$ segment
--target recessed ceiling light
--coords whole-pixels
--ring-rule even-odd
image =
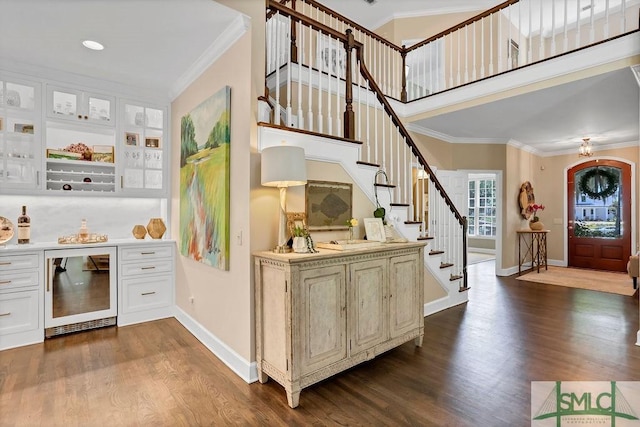
[[[102,50],[105,48],[104,47],[101,43],[94,41],[90,40],[86,40],[82,42],[83,46],[84,46],[89,49],[94,50]]]

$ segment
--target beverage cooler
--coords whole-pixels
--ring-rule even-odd
[[[45,308],[45,338],[57,335],[116,324],[117,308],[117,290],[116,247],[91,247],[85,248],[51,250],[45,251],[46,269]]]

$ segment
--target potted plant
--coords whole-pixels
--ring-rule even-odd
[[[302,227],[296,227],[293,229],[292,250],[297,253],[315,253],[316,251],[312,240],[309,234],[307,229]]]
[[[531,230],[544,230],[544,224],[540,220],[540,219],[537,215],[538,210],[544,210],[545,206],[541,204],[540,205],[536,204],[530,204],[527,208],[527,212],[531,214],[531,218],[529,222],[529,226]]]

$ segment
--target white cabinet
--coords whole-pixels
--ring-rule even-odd
[[[424,243],[385,244],[371,249],[358,249],[341,252],[324,250],[317,254],[278,254],[263,252],[255,254],[256,350],[259,379],[263,383],[270,377],[285,387],[289,406],[297,407],[301,389],[324,379],[413,339],[420,347],[424,333],[423,305],[424,257]]]
[[[119,248],[119,305],[118,326],[169,317],[173,315],[172,309],[174,298],[174,256],[173,243],[157,243],[159,244],[138,245]]]
[[[47,116],[52,119],[76,122],[92,123],[109,126],[114,126],[115,120],[115,97],[103,94],[94,93],[70,88],[59,87],[47,85]]]
[[[118,148],[122,190],[126,193],[134,194],[165,193],[167,188],[167,145],[166,141],[167,115],[166,108],[158,106],[151,106],[138,102],[122,101],[121,106],[122,115],[120,135],[118,139]]]
[[[44,339],[43,300],[42,295],[42,252],[27,252],[8,255],[0,255],[0,350],[40,342]]]
[[[7,189],[24,190],[33,190],[39,187],[39,176],[42,148],[41,109],[41,84],[22,79],[0,74],[0,187]]]

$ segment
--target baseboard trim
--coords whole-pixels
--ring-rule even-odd
[[[453,304],[450,303],[450,298],[451,297],[448,296],[426,303],[423,306],[423,313],[424,317],[431,315],[449,308],[468,302],[468,300],[460,301]]]
[[[257,366],[256,362],[249,362],[238,354],[226,344],[180,308],[175,306],[175,318],[193,335],[218,358],[247,383],[252,383],[258,380]]]
[[[510,276],[518,273],[518,266],[515,266],[504,269],[501,269],[496,272],[496,275],[501,277]],[[562,260],[556,260],[548,259],[547,264],[550,266],[567,267],[566,261]],[[529,262],[522,266],[523,273],[528,272],[527,270],[531,269],[531,263]]]

